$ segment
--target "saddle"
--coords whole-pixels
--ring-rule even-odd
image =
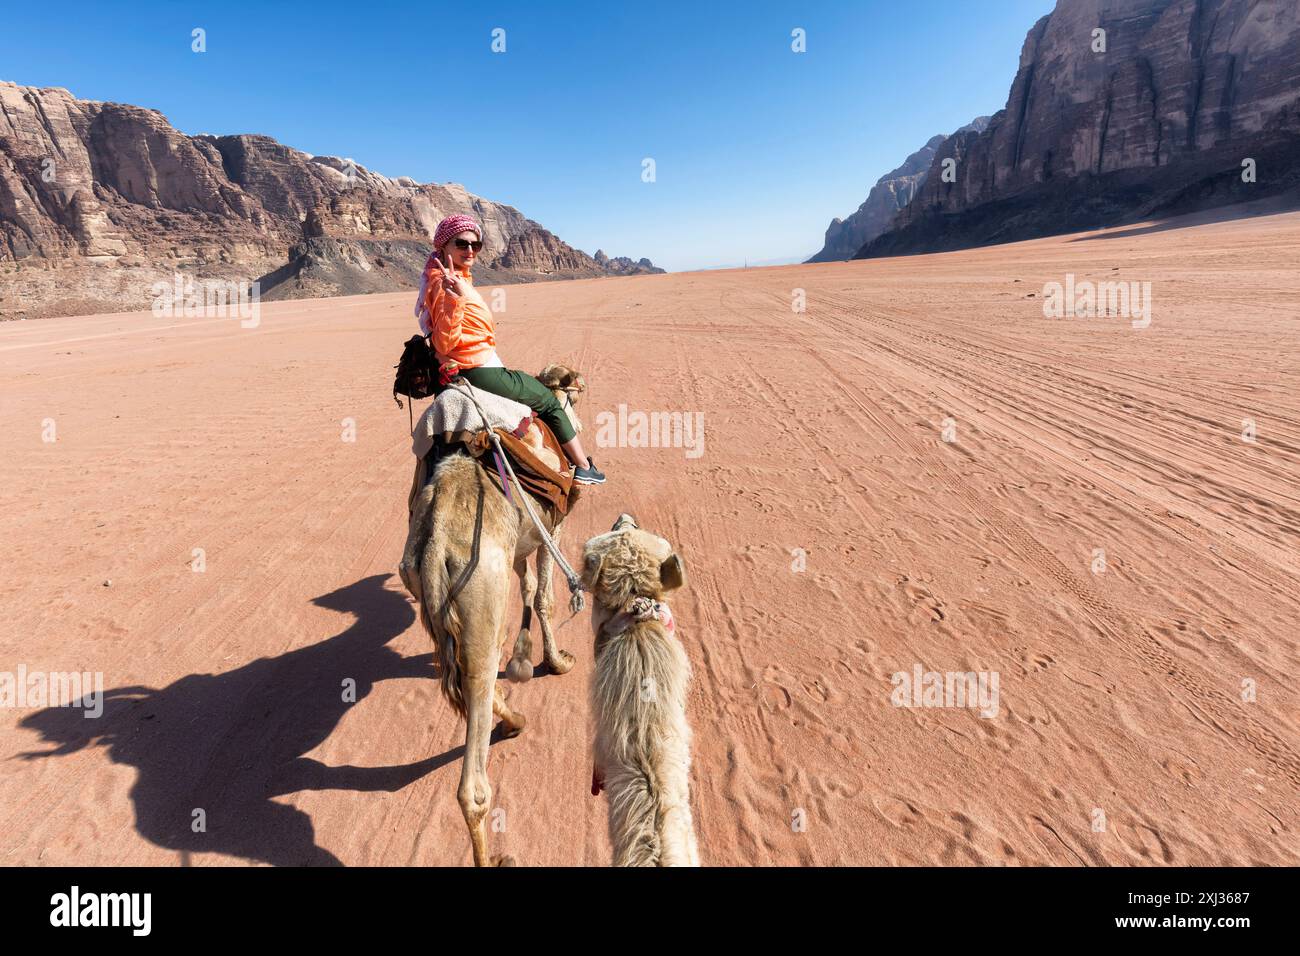
[[[567,514],[573,489],[572,469],[557,471],[539,457],[534,447],[514,434],[499,427],[494,430],[521,486],[550,506],[559,517]],[[493,481],[512,500],[516,493],[505,472],[504,466],[498,467],[495,462],[495,451],[487,431],[483,429],[463,444],[486,470]],[[542,421],[534,418],[528,428],[529,433],[534,427],[540,432],[541,444],[563,464],[567,460],[562,448],[552,432]]]
[[[565,453],[550,429],[524,406],[488,393],[477,392],[486,411],[495,420],[489,421],[521,485],[557,517],[567,515],[575,486]],[[438,395],[415,427],[413,449],[418,459],[410,497],[411,508],[419,492],[431,478],[438,459],[460,448],[476,459],[497,487],[512,501],[517,493],[509,481],[504,464],[497,464],[495,450],[480,416],[475,415],[472,422],[464,416],[463,397],[450,390]],[[543,456],[560,464],[565,470],[556,470]]]

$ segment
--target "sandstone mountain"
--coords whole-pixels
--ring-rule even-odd
[[[607,267],[568,245],[512,207],[471,194],[458,184],[429,184],[378,175],[346,159],[308,155],[262,135],[188,136],[174,129],[160,112],[134,106],[80,100],[64,89],[41,89],[0,82],[0,317],[23,317],[146,308],[153,284],[179,274],[188,278],[251,282],[260,279],[265,297],[282,298],[389,291],[416,286],[437,222],[447,214],[465,211],[483,223],[486,238],[475,280],[496,283],[662,271],[649,267]]]
[[[598,249],[593,258],[602,268],[609,272],[622,275],[647,273],[654,274],[661,274],[667,271],[657,267],[647,258],[634,261],[628,257],[621,256],[612,258],[608,257],[602,250]]]
[[[826,231],[823,249],[807,261],[812,262],[825,262],[851,259],[864,245],[890,229],[897,214],[910,203],[927,178],[936,153],[949,137],[940,134],[933,137],[919,150],[908,157],[902,165],[879,179],[861,206],[845,220],[834,218]],[[958,130],[957,134],[973,131],[980,132],[986,128],[991,117],[983,116]]]
[[[1112,225],[1300,191],[1300,5],[1293,0],[1059,0],[1055,9],[1030,29],[1005,109],[995,115],[984,132],[951,137],[936,153],[928,178],[895,221],[893,230],[862,246],[861,257],[951,249]],[[956,182],[945,182],[933,172],[948,158],[956,160]]]

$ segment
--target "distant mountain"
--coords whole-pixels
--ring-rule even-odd
[[[61,88],[38,89],[0,81],[0,315],[27,317],[147,308],[153,284],[180,274],[188,278],[251,282],[259,279],[267,299],[391,291],[416,286],[437,222],[448,213],[470,213],[484,225],[486,243],[475,273],[479,283],[501,283],[659,271],[646,260],[617,259],[604,264],[569,246],[512,207],[470,194],[459,184],[420,184],[409,178],[389,179],[345,159],[309,155],[261,135],[188,136],[174,129],[160,112],[127,105],[80,100]]]
[[[603,251],[598,249],[593,258],[597,264],[608,272],[623,275],[643,273],[654,274],[662,274],[667,271],[654,266],[648,258],[643,258],[634,262],[630,257],[608,257]]]
[[[860,257],[945,250],[1107,226],[1300,192],[1300,4],[1292,0],[1058,0],[1055,10],[1030,29],[1006,106],[983,132],[952,137],[934,154],[931,173],[888,232],[862,245]],[[932,171],[955,159],[955,181],[946,182]]]
[[[845,219],[834,218],[826,231],[824,248],[812,257],[808,262],[824,262],[850,259],[865,244],[888,230],[898,212],[910,203],[927,177],[937,151],[949,137],[941,134],[933,137],[919,150],[909,156],[901,166],[880,178],[858,210]],[[956,132],[984,131],[990,118],[984,115]]]

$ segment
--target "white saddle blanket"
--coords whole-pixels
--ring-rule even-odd
[[[422,459],[429,451],[436,439],[459,432],[501,427],[513,432],[533,413],[528,406],[480,389],[473,389],[473,395],[489,418],[486,424],[474,403],[457,388],[448,388],[438,395],[416,423],[413,435],[412,453]]]

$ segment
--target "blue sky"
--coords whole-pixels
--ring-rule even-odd
[[[863,0],[624,2],[335,3],[145,2],[119,3],[8,3],[0,43],[0,78],[26,85],[66,87],[81,98],[119,101],[159,109],[184,133],[263,133],[309,153],[346,156],[382,174],[462,184],[476,194],[513,205],[579,249],[650,258],[671,270],[793,259],[818,251],[829,220],[856,210],[874,182],[935,134],[1004,107],[1026,32],[1055,0]],[[207,53],[191,52],[191,30],[206,29]],[[791,30],[806,30],[807,53],[791,52]],[[505,29],[506,53],[491,52],[493,28]],[[656,182],[642,182],[642,160],[655,159]]]

